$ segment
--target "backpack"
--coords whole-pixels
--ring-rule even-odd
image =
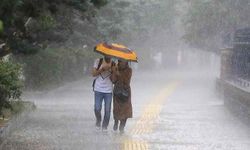
[[[99,61],[98,65],[97,70],[101,67],[103,60],[103,58],[100,58]],[[92,84],[93,92],[94,90],[95,84],[97,77],[96,79],[94,79]]]

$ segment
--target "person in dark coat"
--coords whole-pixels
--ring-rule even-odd
[[[124,132],[124,128],[126,124],[126,122],[128,118],[132,118],[132,111],[131,96],[131,92],[130,83],[132,74],[132,70],[129,66],[127,61],[123,61],[119,60],[117,65],[114,67],[112,67],[112,72],[111,79],[114,84],[113,103],[113,112],[114,120],[115,120],[113,128],[115,132],[118,128],[119,125],[119,130],[122,134]],[[121,99],[120,97],[116,95],[115,90],[117,87],[121,87],[121,86],[127,89],[128,95],[125,99]]]

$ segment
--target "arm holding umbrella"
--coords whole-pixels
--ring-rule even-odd
[[[95,77],[106,71],[110,69],[112,67],[108,64],[103,62],[100,62],[102,63],[97,66],[99,67],[94,67],[92,71],[92,76]]]
[[[114,66],[113,65],[111,69],[112,69],[111,81],[114,83],[116,82],[119,75],[120,75],[117,64]]]

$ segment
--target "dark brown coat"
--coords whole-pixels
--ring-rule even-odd
[[[131,91],[130,84],[132,73],[132,69],[128,67],[126,69],[122,70],[119,71],[119,74],[114,73],[111,77],[112,81],[114,82],[114,86],[116,86],[120,84],[122,84],[126,86],[126,88],[129,88],[129,97],[127,101],[125,102],[121,102],[118,97],[114,96],[113,97],[113,115],[115,120],[120,120],[130,118],[132,118],[132,112],[131,95]]]

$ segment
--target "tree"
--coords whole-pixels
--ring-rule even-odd
[[[250,12],[250,6],[248,0],[236,0],[238,1],[230,0],[219,0],[221,1],[213,0],[200,1],[198,0],[192,0],[188,2],[189,8],[187,13],[184,17],[185,34],[184,38],[191,46],[204,49],[213,51],[217,49],[222,46],[223,37],[233,32],[238,28],[246,27],[250,25],[250,20],[248,16]]]
[[[4,56],[10,53],[18,54],[26,53],[24,54],[32,53],[36,53],[39,49],[43,49],[51,44],[58,43],[62,43],[67,41],[67,37],[71,35],[73,31],[72,27],[75,17],[75,12],[80,12],[82,19],[88,18],[94,16],[91,14],[95,8],[86,0],[63,0],[65,1],[53,0],[49,1],[49,0],[42,1],[38,0],[3,0],[0,5],[0,17],[5,27],[2,34],[0,36],[0,44],[4,43],[6,44],[5,49],[0,49],[0,57]],[[98,8],[106,4],[108,2],[105,0],[92,0],[91,2]]]

